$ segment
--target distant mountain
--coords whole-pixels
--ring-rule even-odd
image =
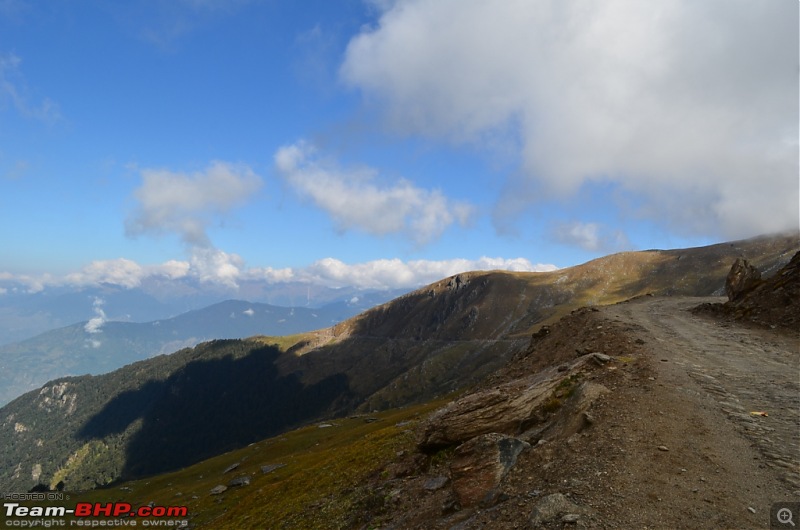
[[[339,302],[315,309],[281,307],[258,303],[230,300],[172,318],[143,323],[106,321],[101,317],[53,330],[21,342],[0,347],[0,405],[52,379],[69,375],[102,374],[130,363],[160,354],[169,353],[213,339],[241,338],[257,335],[288,335],[328,327],[361,312],[368,297],[359,304]]]
[[[214,341],[129,365],[106,375],[61,378],[20,397],[0,409],[0,490],[25,491],[37,482],[54,485],[63,479],[70,490],[91,487],[125,477],[146,476],[176,469],[316,419],[425,401],[473,383],[505,364],[515,354],[526,349],[533,331],[580,306],[609,304],[642,294],[703,296],[722,293],[726,276],[735,258],[744,257],[760,269],[765,277],[777,271],[800,248],[797,233],[683,250],[632,252],[613,255],[571,268],[545,273],[473,272],[447,278],[326,329],[284,338],[255,337],[244,340]]]
[[[315,310],[330,304],[344,303],[365,310],[405,293],[409,289],[387,290],[368,290],[346,287],[337,289],[296,282],[268,285],[264,282],[244,281],[233,291],[190,281],[170,282],[147,277],[139,286],[130,288],[107,284],[92,287],[48,286],[37,292],[29,292],[28,286],[4,283],[0,291],[0,346],[26,340],[42,333],[92,319],[100,308],[110,321],[143,323],[171,318],[188,311],[200,309],[230,299],[245,299],[285,307],[303,307]]]

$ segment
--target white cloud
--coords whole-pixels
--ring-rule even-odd
[[[544,271],[556,270],[555,265],[535,264],[524,258],[509,259],[483,257],[476,260],[458,259],[437,261],[427,260],[414,260],[406,262],[398,259],[383,259],[354,264],[348,264],[334,258],[324,258],[304,268],[285,270],[278,281],[295,281],[335,287],[352,286],[365,289],[394,289],[419,287],[451,275],[474,270]],[[250,278],[260,277],[268,281],[275,281],[266,270],[251,270]]]
[[[191,266],[188,262],[175,260],[170,260],[162,264],[145,267],[145,270],[148,271],[148,276],[161,276],[170,279],[176,279],[185,277],[189,275],[191,270]]]
[[[242,313],[250,317],[254,316],[255,312],[252,308],[248,308],[248,309],[243,311]]]
[[[403,179],[389,185],[382,185],[376,182],[377,171],[367,168],[340,170],[333,164],[322,161],[315,157],[315,149],[304,141],[280,148],[275,154],[274,161],[280,174],[300,196],[308,199],[330,215],[340,230],[358,229],[376,236],[399,233],[409,236],[418,244],[425,244],[437,238],[453,223],[466,224],[474,213],[474,208],[468,204],[450,200],[441,191],[422,189]]]
[[[0,53],[0,111],[6,106],[6,101],[10,103],[19,114],[25,117],[51,123],[61,119],[59,107],[52,99],[44,97],[39,103],[31,103],[32,98],[26,85],[25,79],[20,70],[21,58],[13,53]]]
[[[93,309],[96,316],[91,319],[85,324],[84,329],[87,333],[91,334],[102,333],[102,327],[105,323],[107,319],[106,315],[102,307],[105,301],[96,297],[93,302]],[[98,345],[94,346],[95,348],[100,346],[98,341]]]
[[[48,285],[54,283],[54,277],[48,274],[43,274],[38,276],[34,276],[23,274],[14,274],[6,272],[0,272],[0,281],[4,281],[10,284],[14,284],[13,291],[19,290],[19,286],[24,287],[24,291],[30,294],[34,294],[42,291]]]
[[[591,181],[611,182],[644,203],[637,213],[669,224],[683,231],[741,237],[796,227],[798,206],[798,3],[739,0],[673,1],[606,0],[602,2],[445,0],[408,0],[376,3],[383,11],[378,23],[351,39],[340,72],[342,80],[385,108],[389,124],[397,131],[451,141],[485,144],[487,138],[511,138],[531,192],[524,200],[529,203],[545,198],[566,198]],[[515,186],[497,212],[509,211],[521,197]]]
[[[141,282],[142,277],[145,275],[145,269],[134,261],[123,258],[110,260],[94,261],[78,272],[68,274],[65,279],[67,283],[77,285],[94,285],[106,283],[106,284],[117,285],[128,288],[132,288],[138,286]]]
[[[451,275],[474,270],[546,271],[558,269],[552,264],[535,264],[524,258],[511,259],[483,257],[478,259],[424,260],[403,261],[399,259],[381,259],[361,263],[349,264],[334,258],[321,259],[305,267],[276,269],[270,268],[248,268],[240,256],[212,248],[196,247],[188,262],[172,260],[160,265],[141,265],[131,260],[123,259],[96,261],[77,272],[60,277],[45,275],[37,278],[0,272],[0,282],[6,282],[9,286],[0,288],[16,290],[19,284],[26,285],[28,292],[38,292],[50,286],[65,286],[78,287],[112,285],[129,289],[140,287],[148,278],[178,282],[198,282],[215,285],[236,292],[241,282],[276,284],[298,282],[337,288],[347,286],[366,289],[398,289],[419,287]],[[105,321],[101,299],[94,304],[96,316],[86,326],[86,332],[98,331]]]
[[[558,242],[579,247],[585,250],[593,252],[611,252],[629,249],[631,245],[626,235],[620,231],[611,231],[601,224],[597,223],[584,223],[577,221],[556,224],[551,232],[553,238]]]
[[[193,250],[190,262],[191,264],[191,275],[203,282],[221,284],[233,288],[238,287],[237,281],[241,275],[244,263],[241,257],[235,254],[226,253],[218,249],[197,247]]]
[[[262,181],[249,167],[216,161],[202,172],[188,174],[156,169],[146,169],[142,171],[142,185],[133,193],[138,205],[126,221],[126,233],[131,236],[147,234],[176,233],[188,244],[194,246],[211,246],[206,230],[212,220],[227,213],[235,207],[243,203],[261,187]]]

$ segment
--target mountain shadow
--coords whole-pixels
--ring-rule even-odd
[[[335,410],[350,399],[347,376],[335,374],[312,385],[304,385],[295,374],[280,376],[274,364],[281,351],[269,345],[252,350],[240,341],[214,341],[214,348],[232,352],[221,358],[193,361],[163,380],[149,381],[134,390],[122,392],[111,400],[100,412],[89,419],[79,431],[79,437],[86,441],[107,439],[134,427],[125,448],[125,459],[120,478],[141,477],[178,469],[218,454],[265,438]],[[134,424],[141,421],[141,426],[136,430]]]

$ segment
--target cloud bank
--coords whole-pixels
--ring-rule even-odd
[[[510,138],[511,149],[518,155],[521,181],[510,183],[506,198],[497,208],[497,218],[543,199],[566,199],[591,182],[612,183],[635,198],[637,206],[628,215],[655,219],[683,232],[743,237],[797,227],[798,197],[798,3],[739,0],[671,1],[608,0],[603,2],[443,0],[401,0],[373,4],[384,9],[376,25],[366,28],[349,43],[339,75],[345,84],[359,90],[383,112],[394,131],[459,143],[484,143],[487,138]]]
[[[315,262],[308,267],[296,269],[252,269],[246,274],[249,278],[262,280],[274,283],[296,281],[333,287],[353,286],[364,289],[390,289],[419,287],[458,273],[477,270],[502,270],[526,272],[544,272],[558,269],[554,265],[544,264],[534,264],[523,258],[510,259],[482,257],[476,260],[456,259],[435,261],[431,260],[414,260],[405,262],[398,259],[383,259],[355,264],[348,264],[334,258],[326,258]]]
[[[418,244],[423,245],[436,239],[452,224],[466,225],[474,213],[474,208],[468,204],[447,199],[441,191],[424,189],[414,186],[409,180],[401,180],[389,185],[383,185],[377,182],[377,172],[369,168],[342,170],[331,163],[317,159],[313,145],[301,142],[279,148],[274,157],[275,165],[281,177],[302,197],[309,200],[329,215],[340,230],[357,229],[373,235],[401,234],[409,237]]]
[[[172,260],[159,265],[141,265],[126,259],[94,261],[80,271],[60,277],[48,275],[37,277],[0,273],[1,294],[16,291],[22,285],[27,292],[38,292],[50,286],[80,287],[110,285],[130,289],[139,287],[149,280],[181,282],[192,282],[211,285],[236,292],[242,282],[276,284],[297,282],[335,288],[349,286],[364,289],[391,289],[416,288],[454,274],[476,270],[499,270],[540,272],[556,270],[556,266],[548,264],[535,264],[524,258],[511,259],[483,257],[478,259],[424,260],[403,261],[398,259],[382,259],[362,263],[348,264],[332,257],[319,260],[306,267],[276,269],[247,267],[239,256],[208,248],[205,255],[194,256],[188,261]],[[99,331],[105,320],[101,301],[95,301],[96,317],[87,324],[86,331],[92,333]]]

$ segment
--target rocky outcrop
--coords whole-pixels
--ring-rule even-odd
[[[509,435],[529,434],[522,437],[527,441],[535,441],[542,428],[536,429],[551,414],[570,401],[572,403],[579,399],[573,406],[579,413],[587,410],[592,400],[602,393],[602,389],[585,387],[581,381],[584,373],[596,369],[612,359],[608,356],[603,355],[604,362],[597,359],[603,354],[592,353],[581,357],[563,370],[554,366],[533,375],[513,380],[490,389],[476,392],[450,403],[430,416],[420,429],[419,446],[421,450],[429,452],[445,447],[460,444],[478,436],[490,433],[503,433]],[[578,430],[579,426],[573,426],[573,430]]]
[[[757,279],[761,276],[745,260],[738,260],[731,269],[726,286],[730,300],[723,304],[702,304],[693,309],[694,313],[708,314],[725,318],[731,318],[737,321],[745,321],[772,328],[783,328],[796,334],[800,327],[800,252],[797,252],[786,265],[776,272],[763,279]]]
[[[725,284],[725,290],[729,300],[734,301],[755,286],[761,279],[761,275],[758,269],[753,266],[745,259],[737,258],[728,274]]]
[[[503,479],[515,464],[520,453],[531,446],[529,444],[518,439],[497,433],[492,433],[476,437],[459,446],[450,465],[453,488],[461,507],[482,506],[492,506],[501,496],[500,486]]]

